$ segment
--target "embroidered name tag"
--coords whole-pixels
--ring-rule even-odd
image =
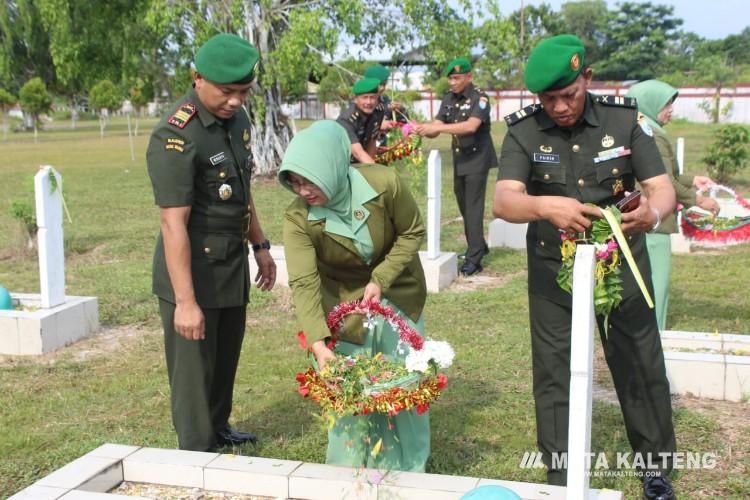
[[[224,152],[220,152],[210,157],[209,159],[212,165],[215,166],[226,159],[226,156]]]
[[[533,162],[550,163],[560,163],[560,154],[551,154],[533,153]]]
[[[597,157],[593,159],[595,164],[596,164],[613,159],[627,156],[631,155],[631,150],[623,146],[599,152]]]

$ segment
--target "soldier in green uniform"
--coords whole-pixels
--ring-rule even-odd
[[[401,122],[405,122],[409,119],[404,108],[400,103],[394,102],[391,99],[385,92],[390,75],[390,71],[385,67],[379,64],[370,66],[365,70],[364,78],[375,78],[381,82],[378,88],[379,98],[379,103],[384,111],[386,121],[387,120]]]
[[[255,441],[254,435],[234,430],[229,424],[235,375],[243,339],[250,282],[248,258],[248,241],[252,244],[259,272],[255,279],[260,289],[270,290],[275,281],[275,265],[255,211],[250,191],[252,160],[248,114],[242,107],[250,89],[259,56],[255,48],[240,37],[224,33],[211,38],[196,52],[193,88],[174,105],[153,131],[147,151],[147,162],[156,204],[160,207],[161,231],[157,241],[153,264],[153,291],[158,297],[165,338],[166,359],[171,391],[172,415],[180,449],[206,451],[224,445]]]
[[[574,35],[561,35],[544,40],[531,52],[525,72],[525,82],[530,91],[537,94],[541,104],[534,104],[506,117],[508,131],[501,149],[499,174],[493,205],[494,215],[515,223],[528,222],[527,243],[529,282],[529,304],[538,444],[548,469],[548,481],[552,484],[566,484],[566,470],[552,468],[551,455],[567,451],[570,366],[571,296],[557,285],[556,276],[561,265],[560,232],[577,233],[591,227],[590,218],[601,217],[599,208],[614,204],[624,192],[634,190],[637,180],[645,191],[637,208],[622,215],[622,226],[644,279],[650,287],[650,270],[644,234],[658,227],[661,217],[675,209],[675,194],[648,126],[639,126],[635,101],[626,97],[594,96],[587,91],[593,72],[585,66],[583,43]],[[648,307],[627,264],[622,264],[623,302],[608,316],[608,335],[601,340],[619,399],[630,444],[646,460],[649,453],[660,468],[644,478],[644,498],[673,499],[672,487],[666,475],[670,470],[675,444],[669,385],[654,311]],[[597,317],[600,333],[603,329],[603,317]]]
[[[498,162],[491,135],[490,105],[487,94],[473,85],[470,60],[463,58],[457,58],[449,63],[443,74],[449,78],[450,89],[443,98],[437,117],[433,122],[418,126],[417,131],[424,136],[433,138],[442,133],[451,134],[454,172],[454,191],[460,212],[464,220],[464,229],[468,247],[460,272],[465,275],[472,275],[482,271],[481,259],[489,252],[484,236],[484,216],[486,185],[489,169],[497,166]]]
[[[344,127],[351,141],[352,161],[356,163],[370,164],[375,163],[376,147],[376,142],[384,117],[384,110],[379,100],[380,96],[378,92],[380,81],[374,78],[364,78],[356,82],[352,89],[353,97],[347,109],[335,120]]]

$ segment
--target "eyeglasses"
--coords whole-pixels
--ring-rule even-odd
[[[288,182],[291,187],[294,191],[299,191],[303,189],[310,190],[319,188],[313,183],[306,181],[302,182],[289,179]]]

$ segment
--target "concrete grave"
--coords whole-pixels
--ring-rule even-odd
[[[524,223],[519,224],[508,222],[502,219],[496,218],[489,224],[488,235],[488,246],[491,248],[500,247],[504,247],[516,250],[522,250],[526,248],[526,235],[528,224]]]
[[[533,483],[482,478],[354,468],[259,457],[171,450],[112,444],[105,444],[51,473],[13,496],[9,500],[34,499],[122,499],[122,496],[108,493],[124,481],[205,489],[233,494],[242,494],[287,499],[330,500],[344,498],[360,499],[405,498],[412,500],[459,500],[464,493],[478,486],[496,484],[512,490],[524,499],[564,500],[567,492],[564,487]],[[588,490],[587,497],[602,500],[622,500],[622,493],[614,490]]]
[[[35,355],[51,352],[99,330],[97,297],[66,296],[64,266],[62,176],[52,167],[44,165],[34,177],[38,234],[38,247],[41,294],[11,293],[14,310],[0,310],[0,354],[19,355]]]

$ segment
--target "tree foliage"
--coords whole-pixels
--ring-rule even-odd
[[[21,88],[19,94],[19,100],[24,111],[33,116],[35,124],[38,124],[40,114],[47,112],[50,108],[52,103],[52,98],[48,91],[46,86],[40,77],[34,77],[24,84]]]
[[[720,127],[713,132],[714,142],[708,146],[706,155],[702,158],[707,165],[710,176],[725,185],[736,172],[746,167],[750,158],[750,135],[746,127],[739,125],[726,125]]]
[[[118,108],[122,105],[123,97],[120,91],[110,80],[104,79],[95,84],[89,91],[89,103],[91,108],[101,110],[114,110]]]
[[[681,19],[673,17],[673,6],[655,5],[649,2],[643,3],[626,2],[619,5],[618,9],[609,13],[609,21],[604,31],[607,42],[603,45],[608,58],[594,62],[595,77],[603,79],[645,79],[652,78],[660,73],[659,64],[670,41],[677,39],[677,29],[682,23]]]

